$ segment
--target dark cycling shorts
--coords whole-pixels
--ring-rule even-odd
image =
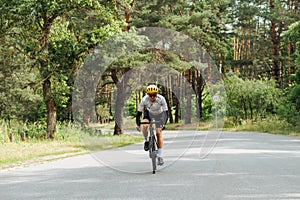
[[[151,114],[150,113],[147,109],[146,111],[145,109],[143,119],[148,119],[150,122],[152,117],[153,119],[154,117],[155,121],[157,121],[159,122],[154,124],[156,124],[156,127],[163,127],[161,126],[165,125],[165,117],[166,117],[164,112],[161,113],[157,115]]]

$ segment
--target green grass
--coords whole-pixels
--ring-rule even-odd
[[[71,142],[55,141],[27,141],[25,142],[12,142],[6,143],[1,145],[0,150],[0,169],[9,168],[24,165],[31,163],[49,160],[55,159],[53,156],[57,155],[75,153],[83,153],[84,151],[82,144],[78,143]],[[52,156],[52,159],[51,157],[45,158],[47,156]]]
[[[101,133],[101,131],[94,131],[98,128],[113,129],[115,123],[111,123],[104,125],[98,125],[87,129],[83,129],[73,124],[58,124],[55,140],[51,141],[44,138],[44,131],[41,125],[37,123],[33,124],[27,124],[14,121],[9,124],[3,121],[0,121],[0,169],[30,165],[30,164],[68,157],[71,156],[120,147],[144,141],[142,135],[134,130],[135,128],[135,123],[133,119],[125,119],[124,122],[126,131],[132,129],[134,134],[125,134],[117,136],[114,136],[110,133]],[[293,126],[286,122],[275,117],[270,117],[256,122],[252,121],[242,121],[240,125],[235,125],[230,119],[226,118],[223,130],[230,131],[239,131],[262,132],[275,134],[279,134],[295,136],[300,136],[300,126]],[[184,123],[176,124],[167,124],[167,130],[211,130],[212,123],[209,121],[202,121],[200,122],[194,122],[190,124],[184,125]],[[28,134],[26,141],[22,141],[19,134],[25,132]],[[8,135],[13,135],[13,141],[10,142]]]
[[[286,135],[293,136],[300,136],[300,125],[296,126],[292,125],[286,121],[278,118],[275,116],[270,117],[266,118],[256,121],[248,120],[241,121],[241,124],[237,125],[233,123],[233,120],[229,118],[225,118],[223,122],[219,121],[217,127],[222,130],[229,131],[234,131],[261,132],[266,133]],[[190,124],[184,125],[183,123],[177,124],[168,124],[166,129],[173,130],[183,129],[186,130],[214,130],[215,122],[207,121],[202,121],[198,122],[194,122]]]
[[[283,120],[281,120],[275,117],[271,117],[257,121],[248,120],[246,121],[242,121],[240,125],[234,125],[230,120],[225,121],[225,130],[232,131],[240,131],[261,132],[274,134],[277,134],[293,136],[300,136],[300,126],[294,126]]]
[[[275,116],[269,116],[271,117],[264,118],[256,121],[252,120],[243,120],[238,126],[234,123],[232,118],[225,118],[224,121],[220,121],[217,125],[215,121],[207,121],[193,122],[189,124],[184,124],[183,120],[179,123],[173,124],[167,124],[167,130],[204,130],[202,131],[209,130],[213,130],[215,129],[214,125],[218,127],[216,128],[228,131],[238,131],[261,132],[274,134],[278,134],[294,136],[300,136],[300,125],[296,126],[291,125],[290,123]],[[124,119],[125,128],[129,129],[135,126],[135,119]],[[114,123],[111,123],[106,125],[107,128],[112,128]]]
[[[94,151],[98,151],[120,147],[132,144],[143,141],[143,138],[139,135],[131,135],[123,134],[125,135],[113,136],[87,136],[83,138],[81,142],[61,141],[57,140],[51,141],[37,141],[15,142],[10,142],[2,144],[0,148],[0,169],[22,166],[34,163],[47,161],[82,154],[89,153]]]
[[[133,134],[127,135],[129,134],[124,134],[122,135],[115,136],[97,137],[88,137],[83,140],[84,144],[84,148],[90,151],[97,151],[119,147],[125,146],[139,142],[141,142],[144,140],[142,136],[139,134]]]
[[[0,169],[25,166],[35,163],[43,162],[67,157],[82,154],[88,153],[92,151],[99,151],[123,146],[143,141],[143,137],[139,134],[125,134],[117,136],[114,136],[110,134],[104,134],[92,128],[82,129],[79,127],[72,124],[58,124],[57,127],[56,137],[53,141],[45,139],[43,131],[40,127],[35,124],[22,124],[18,122],[12,122],[9,126],[6,122],[2,121],[0,123]],[[28,134],[26,140],[22,141],[19,133],[24,131]],[[10,142],[8,135],[13,135],[13,141]],[[31,133],[27,130],[33,131]]]

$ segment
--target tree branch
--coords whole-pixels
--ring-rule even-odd
[[[36,90],[37,87],[43,84],[43,82],[50,78],[54,73],[54,71],[52,71],[52,72],[48,74],[46,78],[43,79],[37,83],[32,87],[34,91],[35,90]]]

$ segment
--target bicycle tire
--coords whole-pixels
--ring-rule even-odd
[[[149,155],[152,161],[152,165],[153,173],[154,175],[157,168],[157,157],[156,152],[155,141],[154,137],[150,137],[149,150]]]

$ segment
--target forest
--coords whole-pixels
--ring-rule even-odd
[[[85,90],[87,96],[92,95],[92,102],[96,118],[88,114],[80,113],[82,125],[114,123],[114,134],[119,135],[123,133],[124,120],[128,118],[134,120],[138,103],[143,96],[148,83],[158,84],[161,94],[167,98],[170,115],[169,124],[183,123],[188,124],[212,119],[215,107],[213,100],[214,90],[208,84],[213,79],[183,55],[193,54],[193,48],[187,53],[183,43],[175,47],[175,43],[162,44],[165,48],[143,48],[151,36],[136,34],[145,27],[157,27],[157,30],[165,30],[169,33],[179,33],[175,41],[181,41],[185,36],[196,42],[205,52],[212,62],[208,62],[206,69],[215,68],[226,93],[226,100],[220,98],[219,106],[224,107],[217,112],[225,118],[225,125],[236,126],[246,121],[257,122],[271,119],[276,120],[288,127],[299,127],[300,115],[300,13],[298,0],[166,0],[13,0],[9,1],[1,0],[0,9],[0,132],[2,142],[12,139],[12,135],[21,135],[21,138],[30,137],[44,137],[51,140],[55,138],[58,124],[74,122],[75,85],[78,76],[89,59],[98,52],[101,58],[109,60],[106,56],[120,50],[118,59],[114,60],[96,79],[94,74],[85,75],[85,81],[97,80],[96,91]],[[112,46],[96,51],[98,47],[112,40],[118,47]],[[168,51],[169,45],[176,51]],[[76,103],[85,106],[84,102],[77,101]],[[130,77],[125,76],[131,73]]]

